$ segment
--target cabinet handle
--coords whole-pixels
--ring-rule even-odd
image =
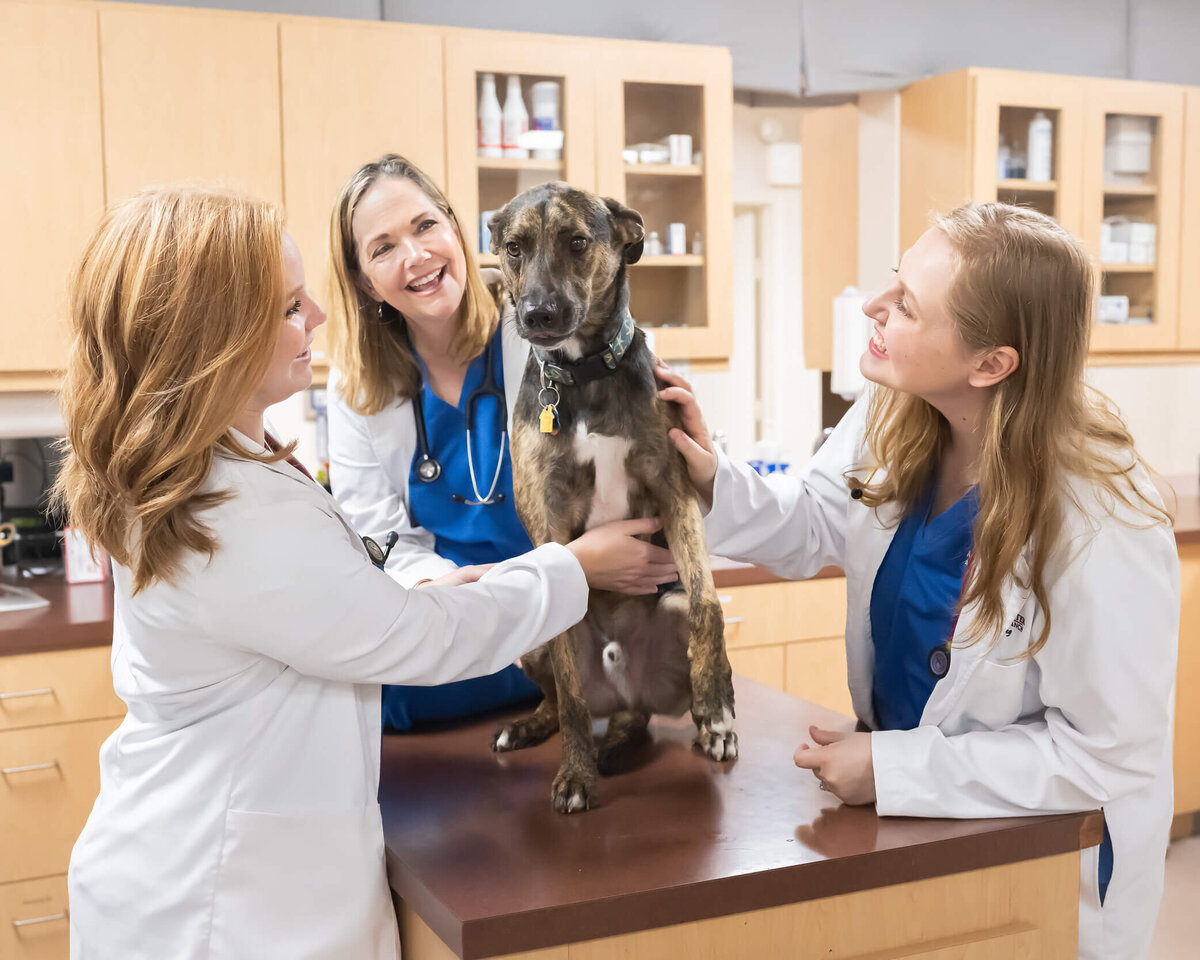
[[[744,622],[745,617],[731,617],[724,619],[724,624],[728,625],[733,624],[738,624]]]
[[[53,688],[43,688],[38,689],[6,693],[0,693],[0,701],[38,696],[51,695],[55,694]]]
[[[51,915],[20,920],[11,920],[12,927],[17,928],[61,920],[68,918],[68,912],[64,910],[63,912]]]
[[[6,776],[13,774],[58,768],[59,766],[57,759],[49,762],[20,766],[8,767],[0,769],[0,774]]]

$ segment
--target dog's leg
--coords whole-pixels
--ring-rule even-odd
[[[562,760],[552,786],[552,803],[557,812],[572,813],[588,809],[594,801],[597,772],[596,750],[592,735],[590,714],[583,696],[575,657],[577,628],[572,628],[552,640],[549,644],[558,696],[559,726],[562,734],[563,750]]]
[[[609,719],[605,735],[599,749],[598,764],[599,773],[605,776],[613,774],[623,767],[637,748],[649,740],[648,726],[651,714],[643,710],[629,709],[613,714]]]
[[[734,695],[731,670],[724,643],[722,610],[712,579],[702,520],[695,497],[683,474],[682,458],[678,458],[668,488],[669,496],[660,504],[666,536],[688,598],[688,650],[692,688],[692,713],[697,729],[695,744],[713,760],[731,760],[737,757],[737,736],[733,729]]]
[[[525,655],[521,661],[522,669],[543,691],[543,699],[532,714],[506,724],[493,736],[492,750],[496,752],[514,751],[537,745],[555,733],[559,726],[557,696],[549,649],[546,644]]]

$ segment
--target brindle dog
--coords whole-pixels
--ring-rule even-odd
[[[490,221],[492,253],[498,253],[507,297],[505,316],[533,346],[515,408],[511,441],[516,509],[534,543],[567,542],[600,523],[627,518],[662,517],[665,537],[680,573],[680,583],[656,596],[630,596],[592,590],[585,621],[521,659],[525,671],[546,695],[534,714],[504,726],[494,737],[493,750],[505,752],[537,744],[561,729],[564,755],[552,788],[552,805],[562,813],[586,809],[594,802],[597,771],[609,772],[630,749],[646,738],[651,713],[680,715],[690,707],[697,730],[695,743],[712,760],[731,760],[737,756],[731,671],[724,645],[722,613],[711,576],[700,511],[682,459],[669,440],[668,428],[680,425],[674,405],[658,399],[652,356],[641,329],[612,371],[587,383],[557,384],[557,434],[541,432],[539,419],[554,394],[543,387],[543,361],[577,372],[616,339],[628,310],[627,267],[642,255],[644,232],[641,216],[624,205],[560,183],[538,186],[513,199]],[[592,734],[591,715],[610,717],[598,757]]]

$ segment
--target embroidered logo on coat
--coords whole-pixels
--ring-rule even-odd
[[[1011,636],[1014,629],[1019,632],[1023,632],[1025,624],[1025,619],[1022,614],[1017,614],[1011,623],[1009,628],[1005,632],[1005,636]]]

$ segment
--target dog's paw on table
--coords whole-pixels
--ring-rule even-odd
[[[595,788],[594,779],[576,773],[560,770],[556,776],[552,788],[552,803],[555,810],[561,813],[581,812],[590,809],[595,799]]]
[[[730,709],[724,708],[720,719],[706,718],[696,718],[697,732],[694,742],[695,746],[711,759],[718,761],[730,761],[736,759],[738,754],[738,738],[733,729],[733,717]]]

